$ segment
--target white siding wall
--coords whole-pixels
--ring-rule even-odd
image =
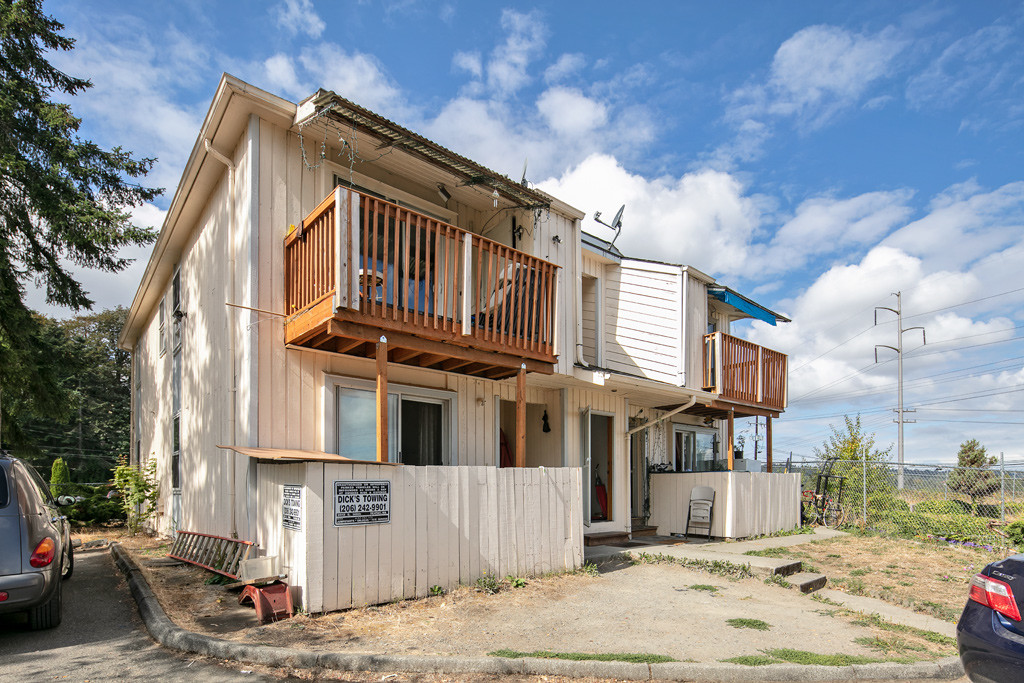
[[[579,468],[525,469],[499,469],[491,467],[400,467],[322,463],[291,464],[260,463],[260,531],[268,551],[281,557],[300,604],[309,611],[321,612],[428,595],[433,585],[451,589],[460,584],[471,584],[483,574],[527,576],[578,568],[583,562]],[[338,528],[333,525],[333,484],[334,480],[391,480],[391,523]],[[303,484],[303,528],[300,532],[281,529],[281,490],[285,483]]]
[[[681,359],[682,303],[681,276],[679,268],[625,260],[620,267],[610,266],[605,268],[604,303],[605,368],[677,385],[680,381]]]
[[[581,311],[582,333],[582,352],[583,358],[589,365],[599,365],[597,347],[597,308],[599,285],[599,279],[585,274],[582,280],[582,307]]]
[[[694,486],[710,486],[716,490],[712,524],[712,537],[742,538],[796,528],[800,523],[801,474],[791,474],[729,472],[710,472],[706,473],[671,473],[651,474],[651,516],[649,524],[657,526],[661,534],[684,533],[690,493]]]
[[[230,442],[232,370],[233,360],[229,352],[229,315],[237,314],[225,305],[229,297],[229,232],[228,173],[213,157],[206,160],[225,171],[210,195],[178,260],[181,275],[182,347],[181,458],[183,528],[221,535],[231,534],[231,467],[235,459],[237,479],[244,485],[247,461],[215,447]],[[153,526],[163,535],[171,530],[171,398],[172,320],[168,303],[165,333],[168,342],[165,354],[160,354],[158,308],[143,328],[140,342],[143,378],[140,401],[140,451],[142,459],[157,458],[160,487],[159,511]],[[243,497],[236,498],[236,525],[243,539],[250,531]],[[235,194],[238,226],[244,223],[245,186],[239,179]],[[233,158],[242,176],[245,171],[247,146],[241,138]],[[236,239],[241,273],[246,262]],[[170,281],[158,284],[164,294],[170,289]]]
[[[685,384],[686,388],[702,389],[703,379],[703,338],[707,330],[708,319],[707,286],[703,281],[688,275],[685,279],[687,289],[686,296],[686,317],[684,329],[685,337]]]

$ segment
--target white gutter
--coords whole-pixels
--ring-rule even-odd
[[[228,200],[229,204],[229,232],[228,241],[230,286],[228,306],[236,306],[236,269],[235,246],[236,217],[235,200],[235,184],[236,166],[229,159],[214,148],[207,137],[203,141],[206,152],[227,167],[229,176]],[[236,445],[237,381],[236,356],[235,352],[236,332],[235,311],[228,310],[229,323],[228,358],[231,365],[230,414],[230,444]],[[237,539],[237,516],[235,507],[237,478],[236,455],[231,454],[231,469],[229,503],[231,514],[231,537]]]

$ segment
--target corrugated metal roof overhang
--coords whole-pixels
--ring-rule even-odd
[[[478,185],[496,190],[507,199],[524,208],[548,208],[559,202],[544,192],[532,189],[450,150],[378,114],[356,104],[330,91],[321,90],[311,100],[315,110],[295,122],[300,126],[307,124],[318,116],[326,115],[338,122],[355,128],[378,139],[382,145],[396,147],[450,173],[465,184]]]
[[[308,461],[319,462],[330,462],[352,464],[362,464],[393,466],[398,466],[398,463],[357,460],[321,451],[294,449],[217,445],[218,448],[226,449],[255,459],[296,462]]]

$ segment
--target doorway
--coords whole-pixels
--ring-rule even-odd
[[[644,429],[630,436],[631,508],[631,517],[635,520],[639,520],[642,524],[646,524],[649,513],[649,488],[648,465],[648,430]]]
[[[563,462],[561,446],[562,442],[560,413],[542,403],[526,403],[525,429],[526,437],[525,467],[563,467]],[[516,423],[516,402],[508,400],[500,400],[499,421],[499,466],[504,467],[514,466]]]
[[[614,418],[612,414],[595,412],[588,409],[582,412],[582,440],[583,448],[581,459],[584,475],[589,484],[584,487],[583,513],[585,523],[614,521],[613,478],[613,432]]]

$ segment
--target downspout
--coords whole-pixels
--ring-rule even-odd
[[[216,150],[208,139],[204,139],[204,146],[207,153],[227,167],[229,174],[228,200],[229,204],[229,235],[228,239],[229,271],[230,284],[229,289],[229,304],[234,305],[236,297],[236,269],[235,246],[236,215],[235,206],[235,177],[236,167],[227,157]],[[235,313],[232,309],[228,314],[229,324],[228,356],[231,366],[230,415],[229,419],[230,429],[230,445],[236,446],[237,379],[235,346],[236,328]],[[231,452],[230,488],[229,499],[232,538],[238,538],[236,506],[237,466],[237,454]]]
[[[578,218],[575,222],[577,229],[577,236],[575,252],[575,354],[575,363],[584,367],[590,367],[583,357],[582,304],[582,239],[581,235],[582,229]]]

